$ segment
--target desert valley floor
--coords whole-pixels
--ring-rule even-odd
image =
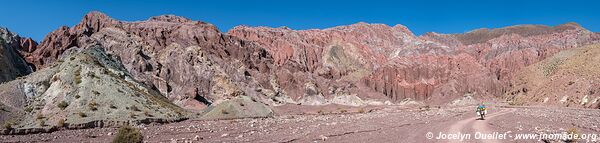
[[[191,120],[168,124],[139,125],[146,142],[418,142],[540,142],[536,139],[516,139],[515,134],[535,133],[558,133],[565,132],[574,128],[581,134],[587,134],[600,133],[600,111],[565,108],[515,107],[503,106],[490,106],[490,113],[486,120],[476,120],[473,106],[445,107],[414,107],[392,106],[376,106],[360,108],[333,106],[317,110],[316,108],[291,106],[281,107],[279,111],[302,108],[302,111],[288,112],[269,118],[241,119],[227,120]],[[26,135],[1,135],[0,139],[5,142],[110,142],[114,136],[117,128],[97,128],[93,129],[73,130],[63,130],[51,133],[46,133]],[[429,132],[434,133],[435,137],[440,133],[460,133],[472,135],[470,139],[457,140],[449,139],[430,139],[426,137]],[[506,139],[491,140],[485,139],[474,139],[475,132],[488,133],[496,132],[507,135]],[[546,140],[550,142],[560,142],[560,140]]]

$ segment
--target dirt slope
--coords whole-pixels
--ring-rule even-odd
[[[513,104],[526,105],[537,105],[541,104],[574,107],[599,108],[600,90],[600,55],[600,45],[592,45],[563,51],[538,63],[532,65],[521,71],[512,83],[513,87],[506,94],[507,99],[513,102]]]

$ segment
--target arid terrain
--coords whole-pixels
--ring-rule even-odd
[[[518,25],[492,29],[484,28],[457,34],[444,34],[431,32],[415,36],[408,27],[399,24],[392,26],[365,22],[322,29],[296,30],[285,27],[254,27],[241,25],[224,32],[209,23],[172,15],[161,15],[138,21],[120,21],[100,12],[94,11],[85,15],[79,23],[71,27],[63,26],[48,34],[40,43],[12,32],[5,28],[0,28],[0,125],[0,142],[111,142],[121,129],[140,130],[145,142],[570,142],[599,142],[596,136],[574,140],[551,138],[521,139],[521,135],[575,134],[580,135],[600,135],[600,35],[572,22],[553,26],[539,25]],[[474,110],[480,102],[488,106],[489,114],[484,120],[479,120]]]
[[[561,133],[573,128],[577,129],[578,133],[600,133],[600,111],[591,109],[526,107],[494,106],[490,107],[490,113],[486,120],[476,120],[475,114],[472,107],[448,107],[410,108],[398,106],[387,106],[383,107],[348,108],[328,108],[332,110],[321,114],[308,110],[302,114],[291,114],[281,115],[270,118],[223,120],[189,120],[176,123],[161,125],[138,125],[145,137],[145,141],[152,142],[420,142],[538,142],[538,139],[514,139],[516,134],[523,133]],[[117,128],[98,128],[94,129],[69,130],[31,135],[5,135],[0,137],[4,142],[35,142],[39,141],[48,142],[109,142],[114,136]],[[472,134],[471,139],[429,139],[425,137],[428,132],[433,132],[437,138],[438,133],[459,133]],[[507,133],[506,139],[491,140],[474,138],[475,132],[497,132],[501,134]],[[547,140],[551,142],[562,142],[562,140]]]

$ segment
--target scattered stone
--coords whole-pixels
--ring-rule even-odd
[[[325,141],[329,138],[323,135],[320,135],[320,139],[323,141]]]

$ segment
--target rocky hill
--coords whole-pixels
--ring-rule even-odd
[[[514,104],[521,105],[556,105],[570,107],[600,108],[600,74],[600,45],[591,45],[562,51],[542,61],[529,66],[518,73],[515,79],[511,84],[513,85],[506,94],[507,99]]]
[[[117,56],[134,78],[157,90],[176,104],[189,109],[202,110],[208,105],[221,102],[229,98],[245,95],[256,97],[262,85],[269,85],[269,77],[259,77],[270,72],[272,63],[270,56],[262,49],[246,42],[221,33],[211,24],[199,22],[176,16],[168,15],[153,17],[146,21],[134,22],[124,22],[115,20],[99,12],[91,12],[85,16],[81,23],[71,28],[63,27],[49,34],[35,51],[26,54],[29,63],[33,63],[35,67],[42,68],[56,61],[59,56],[67,50],[75,46],[82,47],[89,45],[102,45],[108,53]]]
[[[18,77],[26,75],[32,72],[32,70],[18,52],[22,49],[26,49],[28,46],[22,44],[29,44],[25,41],[32,42],[32,40],[23,38],[23,39],[17,35],[9,31],[5,28],[0,28],[0,83],[16,79]]]
[[[156,91],[135,80],[129,72],[117,61],[105,53],[103,48],[97,45],[82,49],[75,47],[68,50],[55,62],[42,69],[24,77],[0,85],[1,122],[4,126],[4,133],[17,134],[50,131],[54,129],[63,127],[70,128],[81,128],[111,126],[133,123],[168,122],[177,121],[186,118],[187,111],[173,104],[166,98]]]

